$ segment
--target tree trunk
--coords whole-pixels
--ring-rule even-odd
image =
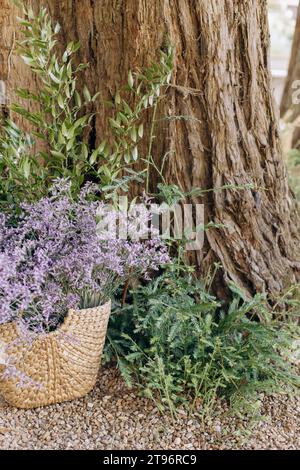
[[[285,119],[287,122],[294,123],[298,119],[298,124],[294,131],[291,144],[293,148],[297,147],[300,148],[300,104],[293,103],[293,96],[297,90],[293,86],[294,83],[298,81],[297,89],[299,90],[300,70],[300,50],[299,46],[300,42],[300,6],[299,4],[295,32],[294,34],[292,50],[290,60],[287,80],[286,81],[280,109],[281,117]],[[299,102],[299,91],[297,97]]]
[[[228,189],[211,193],[201,200],[205,204],[206,218],[226,227],[206,232],[205,248],[197,254],[197,262],[203,273],[215,261],[223,264],[223,280],[235,282],[251,294],[258,291],[278,292],[299,278],[299,229],[294,198],[289,189],[286,171],[282,158],[276,114],[272,94],[268,58],[269,38],[266,0],[245,0],[238,2],[234,0],[99,0],[50,0],[46,1],[32,0],[34,8],[46,5],[55,21],[59,21],[62,27],[61,39],[64,44],[73,39],[79,40],[82,46],[79,55],[80,60],[91,64],[84,78],[91,91],[101,90],[101,99],[97,105],[97,114],[90,137],[90,142],[100,141],[106,129],[107,109],[100,102],[112,98],[118,87],[127,81],[128,70],[147,65],[158,57],[159,50],[163,48],[168,37],[176,49],[173,79],[167,98],[161,105],[159,111],[156,142],[153,152],[158,163],[166,152],[171,152],[164,171],[168,181],[179,185],[186,190],[196,187],[216,189],[224,185],[236,185],[255,184],[255,189]],[[8,77],[10,86],[23,85],[24,66],[14,62]],[[172,119],[172,116],[189,116],[185,119]],[[151,183],[155,187],[157,180],[154,174]],[[160,121],[165,115],[171,119]]]

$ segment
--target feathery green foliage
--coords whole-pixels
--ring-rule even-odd
[[[106,349],[106,360],[117,359],[120,370],[128,385],[136,385],[145,396],[153,400],[161,411],[168,409],[175,415],[177,406],[200,407],[203,412],[210,410],[218,397],[224,397],[233,404],[238,402],[240,410],[248,400],[255,400],[257,392],[264,391],[271,393],[295,388],[300,385],[299,378],[289,359],[296,328],[271,318],[265,321],[257,321],[257,314],[265,309],[265,297],[259,294],[252,299],[242,299],[237,288],[229,308],[225,309],[217,299],[208,292],[208,287],[201,281],[195,279],[192,274],[180,275],[173,268],[173,272],[167,271],[145,286],[141,286],[132,292],[129,304],[116,308],[111,318]]]

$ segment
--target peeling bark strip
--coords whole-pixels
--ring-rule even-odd
[[[294,199],[288,187],[286,171],[282,160],[276,115],[272,95],[268,59],[269,37],[266,0],[52,0],[44,1],[32,0],[33,7],[48,6],[54,21],[58,20],[62,27],[62,40],[64,44],[75,39],[81,42],[80,60],[90,62],[90,68],[84,77],[91,91],[101,90],[103,100],[111,98],[120,84],[126,82],[129,69],[145,66],[158,57],[158,53],[168,37],[176,48],[176,54],[173,83],[168,98],[161,107],[158,117],[189,116],[187,119],[160,120],[154,152],[158,162],[166,152],[171,152],[165,172],[169,182],[179,183],[184,190],[199,186],[203,188],[217,188],[225,184],[243,185],[251,182],[258,186],[256,190],[228,190],[211,193],[200,202],[205,202],[207,219],[226,225],[224,229],[208,231],[204,251],[198,254],[198,263],[203,272],[216,260],[223,264],[225,281],[233,280],[249,292],[263,291],[276,292],[299,278],[299,226]],[[98,143],[106,128],[107,109],[99,102],[93,137]],[[29,82],[23,67],[15,58],[10,73],[10,85],[20,84],[20,79]],[[12,23],[16,11],[12,8],[9,18],[6,12],[5,29]],[[7,51],[9,35],[2,36],[1,52]],[[152,181],[154,188],[157,182],[154,174]]]
[[[283,118],[290,109],[291,113],[288,120],[288,122],[293,122],[300,117],[300,104],[293,104],[293,95],[297,90],[297,97],[299,100],[299,83],[297,89],[293,88],[293,83],[296,81],[300,81],[300,14],[300,3],[299,5],[295,31],[293,41],[292,51],[289,65],[288,76],[286,81],[281,104],[280,111]],[[299,141],[300,139],[300,129],[296,127],[293,138],[292,145],[300,147]]]

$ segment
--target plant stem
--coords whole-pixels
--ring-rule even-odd
[[[149,185],[150,167],[150,163],[152,152],[153,142],[155,137],[154,134],[156,119],[157,111],[158,107],[158,103],[157,101],[154,107],[153,115],[150,132],[150,137],[148,154],[147,159],[147,168],[146,187],[146,191],[147,195],[149,191]]]
[[[129,286],[129,284],[130,280],[128,279],[125,284],[124,287],[122,295],[122,306],[124,306],[126,301],[127,294]]]

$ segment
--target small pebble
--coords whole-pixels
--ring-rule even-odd
[[[25,450],[63,449],[118,450],[155,450],[178,449],[228,450],[232,449],[247,450],[253,449],[296,450],[300,448],[300,396],[289,397],[280,395],[268,397],[261,395],[263,419],[252,421],[248,417],[240,418],[228,415],[228,409],[224,401],[217,402],[216,409],[212,415],[203,420],[199,415],[201,408],[201,402],[193,414],[188,414],[184,409],[180,409],[176,420],[167,413],[161,415],[153,403],[134,394],[133,390],[129,391],[115,369],[104,368],[101,372],[96,388],[85,398],[34,410],[19,410],[8,405],[0,397],[0,449]]]

